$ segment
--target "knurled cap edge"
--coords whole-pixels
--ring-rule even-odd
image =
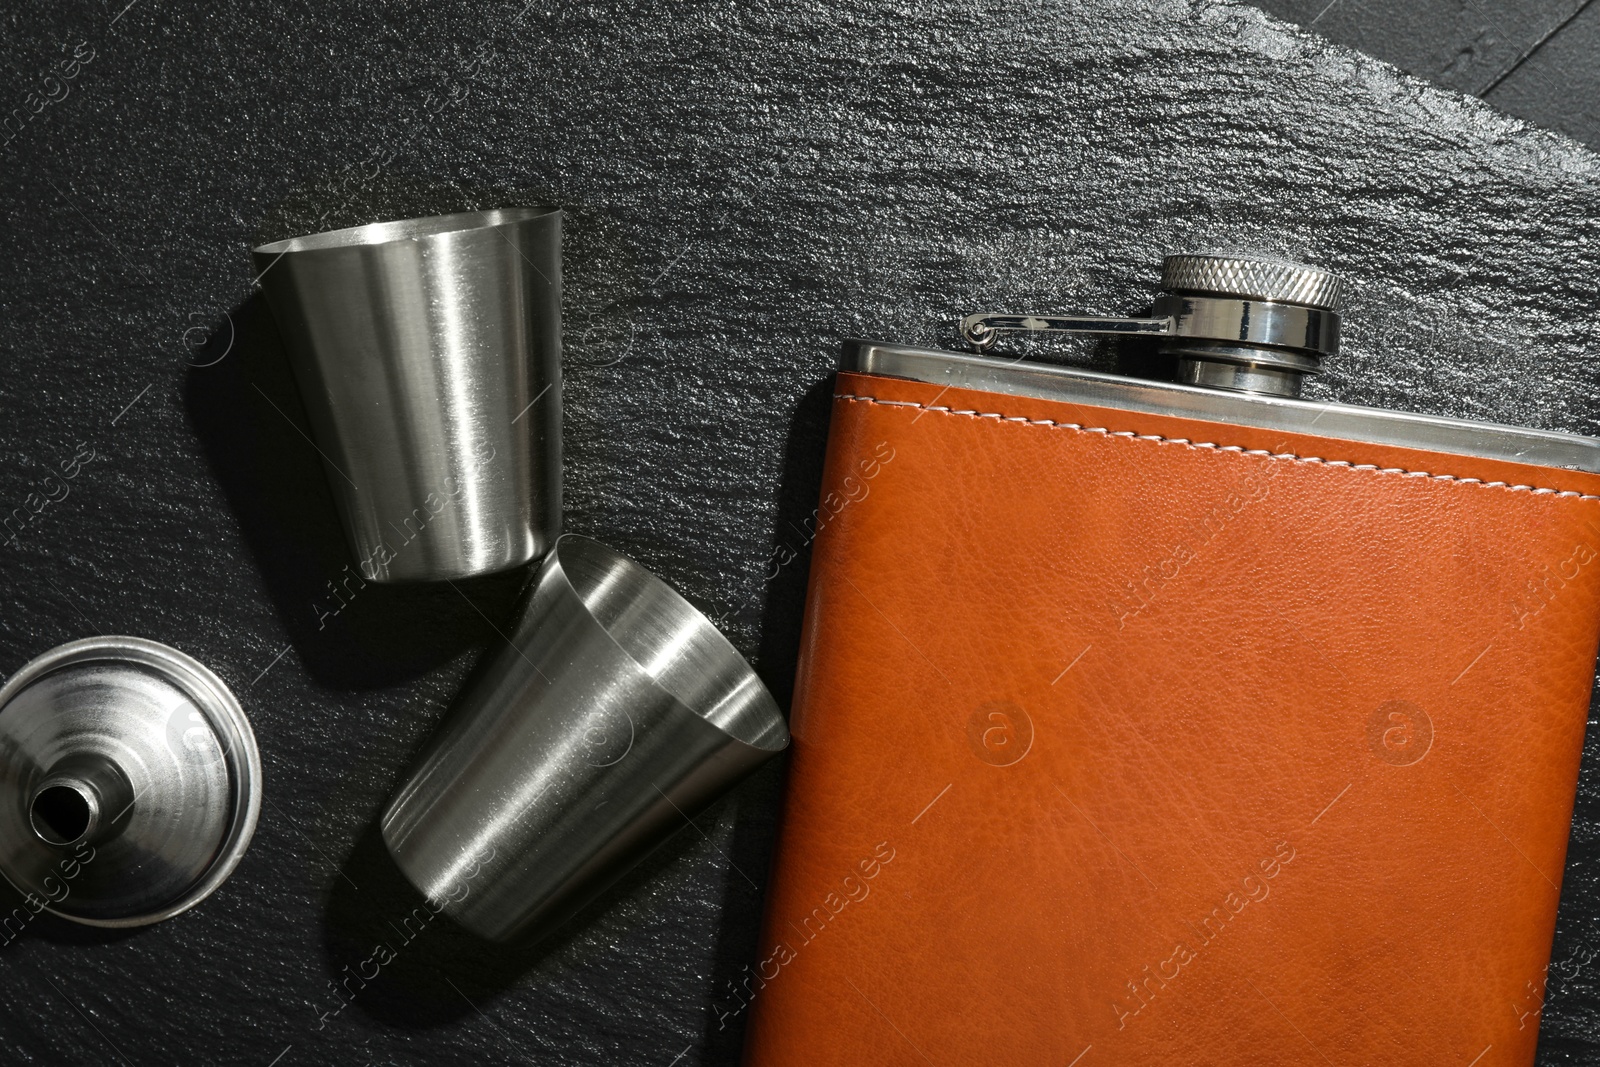
[[[1291,262],[1250,257],[1203,254],[1182,254],[1165,257],[1161,284],[1162,290],[1287,303],[1337,312],[1342,300],[1345,280],[1330,272]]]

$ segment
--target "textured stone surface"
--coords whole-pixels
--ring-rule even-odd
[[[1550,32],[1583,5],[1583,0],[1525,0],[1513,4],[1497,0],[1412,0],[1259,0],[1258,6],[1278,16],[1312,28],[1337,41],[1358,47],[1414,73],[1468,93],[1480,96]]]
[[[104,8],[13,5],[1,102],[19,108],[79,40],[94,55],[0,153],[7,258],[0,266],[0,505],[14,509],[84,441],[97,458],[1,552],[0,670],[92,631],[144,634],[195,653],[232,683],[256,723],[270,794],[254,848],[228,886],[200,909],[154,929],[103,935],[41,920],[0,951],[0,1042],[6,1063],[674,1063],[735,1063],[740,1019],[720,1025],[725,990],[751,954],[782,768],[765,770],[542,949],[488,950],[440,922],[405,944],[395,926],[414,903],[385,861],[371,821],[478,656],[494,646],[516,593],[516,576],[445,589],[368,589],[319,629],[327,588],[346,560],[271,321],[250,294],[249,242],[320,226],[514,200],[554,200],[568,206],[567,487],[570,525],[632,553],[718,617],[786,701],[805,576],[800,562],[765,577],[774,546],[804,547],[798,525],[814,504],[829,370],[842,335],[943,343],[953,317],[979,306],[1135,309],[1152,293],[1157,257],[1174,247],[1224,247],[1302,255],[1354,277],[1347,355],[1314,389],[1318,396],[1592,433],[1600,430],[1597,159],[1562,141],[1242,8],[1208,2],[969,4],[717,4],[215,5],[193,10],[120,0]],[[1600,733],[1585,765],[1541,1056],[1546,1063],[1600,1063]],[[381,939],[399,954],[340,1014],[332,983],[359,969]],[[1469,950],[1483,917],[1464,917],[1458,947]]]
[[[1362,50],[1429,80],[1479,96],[1516,116],[1565,133],[1595,148],[1600,145],[1600,69],[1591,61],[1600,38],[1600,9],[1589,0],[1252,0],[1265,11],[1326,35],[1330,40]]]
[[[1573,15],[1550,39],[1504,77],[1485,97],[1498,107],[1561,131],[1593,147],[1600,146],[1600,68],[1592,61],[1600,44],[1600,9],[1589,2]]]

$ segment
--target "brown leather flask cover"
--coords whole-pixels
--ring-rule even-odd
[[[953,1065],[1531,1064],[1600,630],[1600,475],[844,373],[837,380],[795,705],[788,795],[759,957],[720,1005],[723,1026],[748,1011],[747,1063],[756,1067],[875,1063]]]

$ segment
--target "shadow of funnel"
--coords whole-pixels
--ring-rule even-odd
[[[642,566],[590,539],[568,535],[544,559],[515,633],[463,700],[385,813],[381,835],[400,869],[433,906],[478,936],[497,941],[530,941],[544,937],[790,741],[776,702],[743,658],[701,613]]]
[[[366,225],[262,245],[252,252],[259,280],[285,340],[291,363],[351,550],[364,578],[375,581],[442,581],[504,571],[540,558],[560,533],[560,210],[552,208],[508,208]]]

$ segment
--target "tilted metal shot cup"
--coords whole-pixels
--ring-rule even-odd
[[[700,612],[639,564],[591,539],[566,534],[543,562],[516,631],[460,705],[391,804],[382,821],[382,835],[397,864],[414,885],[462,925],[483,937],[502,942],[547,933],[678,830],[694,815],[788,744],[788,730],[773,698],[731,644]]]
[[[371,224],[262,245],[253,252],[258,277],[286,341],[292,366],[347,536],[364,578],[377,581],[451,580],[510,569],[539,559],[560,531],[560,209],[529,206]]]

